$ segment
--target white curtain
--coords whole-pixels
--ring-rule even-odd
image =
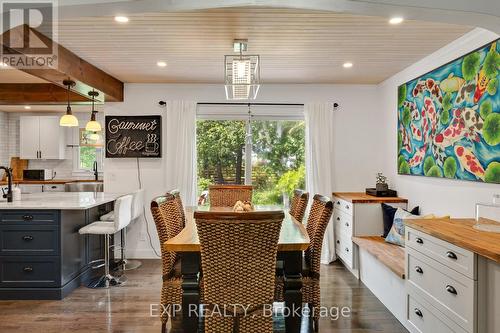
[[[306,158],[307,188],[310,193],[311,198],[316,194],[321,194],[330,197],[334,188],[333,177],[333,126],[334,122],[333,119],[334,113],[332,109],[332,103],[309,103],[304,105],[304,110],[306,125]],[[335,251],[334,224],[330,221],[325,234],[322,250],[321,263],[328,264],[336,259]]]
[[[165,169],[166,174],[165,179],[165,187],[167,190],[172,189],[179,189],[185,206],[195,206],[197,202],[196,197],[197,180],[196,173],[196,111],[197,103],[192,101],[168,101],[166,109],[166,119],[165,123],[166,131],[166,140],[163,140],[166,146],[165,161]]]

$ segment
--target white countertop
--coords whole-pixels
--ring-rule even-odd
[[[23,209],[30,210],[34,209],[55,210],[84,210],[114,201],[123,194],[114,193],[92,192],[43,192],[45,193],[22,194],[22,200],[8,203],[5,199],[0,199],[0,210],[9,209]]]

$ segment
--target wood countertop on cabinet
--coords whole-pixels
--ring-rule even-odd
[[[407,203],[408,201],[407,199],[398,197],[378,197],[374,196],[361,192],[333,192],[332,195],[334,196],[352,203]]]
[[[96,182],[95,180],[89,179],[85,180],[69,179],[55,179],[51,180],[13,180],[12,182],[13,184],[34,185],[41,185],[60,184],[64,184],[74,182]],[[0,185],[7,185],[7,181],[0,181]],[[97,182],[103,182],[102,180],[98,180]]]
[[[473,227],[476,222],[474,219],[460,219],[439,218],[435,219],[404,219],[405,225],[417,230],[448,242],[494,261],[500,264],[500,233],[487,232],[478,230]]]

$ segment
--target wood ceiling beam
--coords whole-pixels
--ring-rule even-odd
[[[24,37],[27,29],[47,45],[53,44],[57,51],[57,66],[54,68],[39,69],[17,68],[20,70],[27,73],[62,87],[64,87],[63,80],[69,79],[73,80],[77,84],[71,89],[82,96],[88,96],[88,92],[94,89],[99,92],[99,96],[95,99],[100,102],[119,102],[123,101],[124,83],[91,64],[36,30],[26,25],[20,25],[3,33],[0,39],[0,43],[11,52],[21,54],[9,45],[24,45]],[[22,54],[33,60],[34,56],[28,54]]]
[[[67,90],[57,85],[50,83],[31,83],[27,84],[23,83],[0,83],[0,105],[34,105],[38,104],[49,105],[63,105],[67,103]],[[70,99],[72,104],[90,104],[89,98],[72,91],[70,94]]]

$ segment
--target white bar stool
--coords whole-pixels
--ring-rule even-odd
[[[95,288],[108,288],[110,284],[113,285],[118,285],[122,283],[121,281],[111,275],[109,265],[110,253],[109,255],[110,247],[109,243],[110,239],[110,236],[125,228],[130,223],[131,219],[132,195],[126,195],[116,199],[114,206],[114,223],[99,221],[94,222],[79,229],[79,234],[104,235],[105,241],[105,251],[104,266],[105,270],[104,275],[99,278],[95,283],[91,283],[88,287]]]
[[[120,231],[121,247],[121,263],[123,270],[132,270],[137,268],[141,266],[141,261],[137,260],[132,260],[126,259],[126,238],[127,228],[125,227]],[[140,189],[133,193],[132,205],[131,222],[135,221],[143,214],[144,204],[144,189]],[[114,222],[114,211],[112,211],[100,217],[100,221],[107,222]]]

